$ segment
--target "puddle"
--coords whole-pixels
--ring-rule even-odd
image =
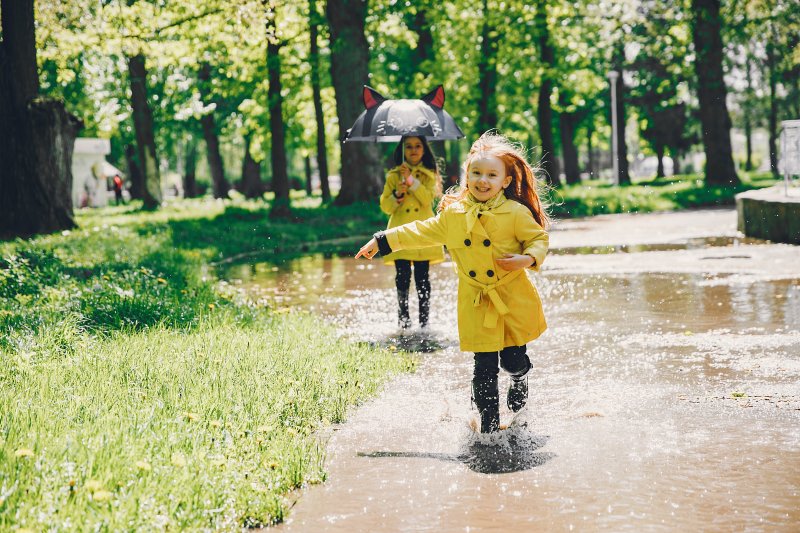
[[[652,244],[632,244],[585,246],[572,246],[552,247],[550,251],[552,255],[600,254],[635,253],[653,251],[673,251],[703,249],[711,247],[736,247],[746,245],[765,244],[765,241],[757,239],[736,237],[701,237],[687,239],[676,242],[671,242]],[[750,258],[738,253],[737,257]]]
[[[516,418],[503,405],[508,378],[501,374],[501,424],[512,424],[500,443],[477,439],[468,424],[477,415],[470,405],[471,354],[458,352],[455,307],[456,278],[449,263],[432,266],[432,324],[426,330],[398,331],[392,269],[377,262],[317,256],[275,265],[261,264],[230,267],[222,274],[279,306],[300,306],[326,318],[355,340],[419,352],[420,368],[389,383],[379,397],[355,410],[327,441],[329,478],[325,485],[304,490],[281,529],[292,531],[649,531],[746,530],[795,531],[800,519],[800,284],[798,248],[741,243],[733,247],[725,240],[641,253],[630,248],[607,254],[552,256],[535,278],[551,329],[528,349],[533,363],[529,405]],[[416,309],[414,289],[410,309]]]

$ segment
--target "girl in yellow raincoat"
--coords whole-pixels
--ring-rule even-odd
[[[380,207],[385,214],[389,215],[388,228],[393,228],[413,221],[429,219],[433,214],[433,200],[441,194],[441,179],[438,172],[434,156],[424,137],[403,137],[394,152],[393,157],[396,166],[388,171],[383,192],[380,198]],[[428,325],[431,290],[429,278],[429,264],[443,261],[444,255],[441,244],[435,246],[397,251],[384,256],[384,262],[388,265],[394,264],[396,272],[395,278],[398,300],[398,320],[401,328],[408,328],[411,324],[408,302],[412,265],[419,306],[419,323],[421,328]]]
[[[528,396],[527,374],[532,366],[526,352],[526,344],[540,336],[547,327],[538,292],[525,273],[526,269],[539,271],[548,250],[550,219],[538,192],[539,183],[534,170],[519,150],[501,135],[486,133],[473,144],[465,162],[466,172],[459,190],[444,197],[436,217],[399,226],[377,233],[355,256],[371,259],[378,253],[382,255],[399,250],[416,249],[445,243],[455,263],[459,278],[458,295],[458,324],[461,350],[475,352],[472,386],[473,399],[481,417],[481,432],[487,433],[499,430],[498,364],[511,375],[511,384],[507,396],[508,407],[515,412],[524,407]]]

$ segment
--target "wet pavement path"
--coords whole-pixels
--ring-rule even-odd
[[[419,351],[420,370],[390,382],[378,398],[353,411],[348,421],[328,434],[328,482],[292,496],[298,500],[281,530],[301,531],[798,531],[800,508],[800,247],[751,242],[737,238],[735,211],[726,209],[674,214],[606,216],[558,223],[551,235],[553,251],[536,280],[551,329],[528,347],[533,363],[530,405],[515,417],[504,409],[500,420],[513,426],[488,443],[469,429],[471,354],[458,352],[454,310],[456,278],[449,263],[431,267],[434,326],[425,332],[397,333],[392,269],[379,263],[313,256],[281,266],[255,265],[229,270],[227,276],[264,291],[277,305],[300,305],[330,319],[355,339]],[[501,391],[509,384],[502,376]]]

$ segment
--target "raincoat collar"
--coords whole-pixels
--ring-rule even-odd
[[[498,210],[508,202],[502,190],[496,196],[484,202],[477,201],[472,194],[468,192],[466,197],[461,201],[465,208],[466,220],[466,228],[468,233],[475,231],[480,234],[486,234],[482,224],[478,223],[479,216],[487,216],[492,217],[496,214],[507,211]]]

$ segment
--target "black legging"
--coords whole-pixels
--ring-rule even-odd
[[[429,298],[431,289],[429,278],[429,261],[414,261],[414,278],[417,291],[420,298]],[[410,284],[412,269],[411,261],[407,260],[395,260],[396,273],[395,280],[398,291],[408,292],[410,288]]]
[[[420,325],[425,326],[428,321],[430,303],[431,287],[429,277],[429,261],[414,261],[413,273],[419,301],[419,315]],[[398,294],[399,312],[401,323],[409,321],[408,302],[408,298],[412,269],[412,262],[409,260],[395,260],[396,275],[395,280]]]
[[[481,416],[481,432],[490,432],[497,431],[499,427],[498,352],[476,352],[474,358],[475,365],[472,386],[472,398]],[[513,377],[523,376],[529,371],[531,364],[526,352],[526,345],[520,346],[511,346],[499,351],[499,365]]]

